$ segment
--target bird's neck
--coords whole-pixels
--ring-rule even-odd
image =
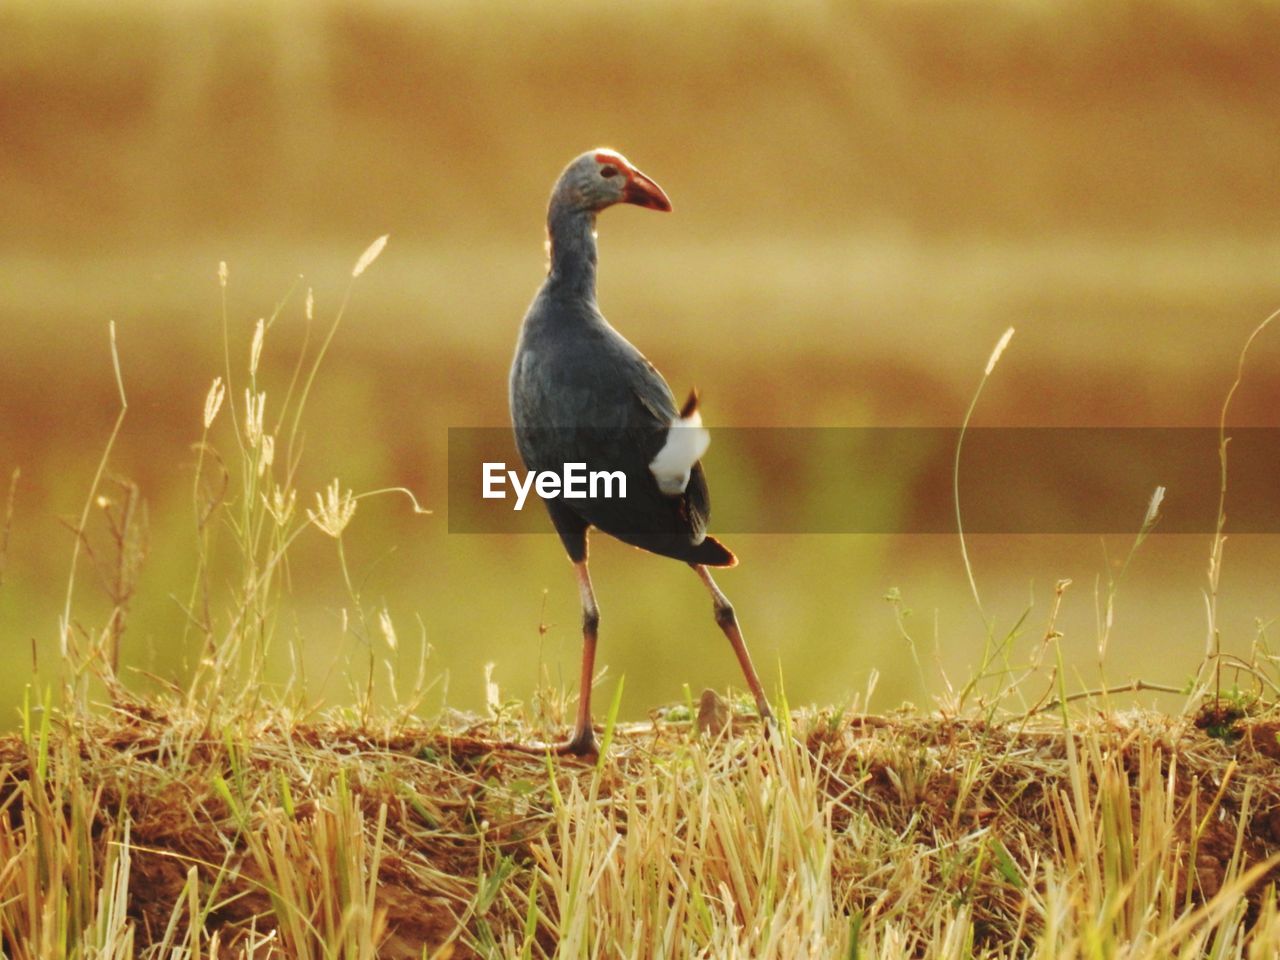
[[[547,284],[552,289],[569,295],[595,299],[597,254],[594,213],[576,208],[561,207],[550,211],[548,218],[548,233],[550,266]]]

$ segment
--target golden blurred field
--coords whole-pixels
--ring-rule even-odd
[[[1009,324],[1019,330],[976,411],[982,425],[1214,425],[1247,333],[1279,303],[1277,208],[1280,6],[1157,0],[1070,4],[915,0],[803,4],[275,2],[11,1],[0,10],[0,477],[21,468],[0,591],[0,630],[15,665],[0,678],[0,704],[17,704],[34,659],[49,683],[73,540],[61,519],[77,517],[117,409],[106,323],[115,321],[129,409],[110,470],[137,483],[148,507],[148,544],[122,650],[139,686],[183,676],[195,658],[180,605],[194,578],[192,481],[204,394],[224,366],[217,262],[227,260],[231,368],[243,371],[255,322],[294,289],[268,336],[262,365],[269,399],[282,395],[304,335],[303,294],[315,288],[314,340],[331,320],[355,257],[375,235],[391,234],[388,250],[360,281],[309,401],[300,489],[319,491],[333,476],[357,490],[406,485],[435,514],[421,518],[395,497],[362,501],[344,544],[361,599],[396,616],[405,663],[425,638],[450,706],[482,706],[487,661],[506,694],[526,700],[542,681],[573,683],[578,663],[577,599],[556,539],[448,535],[444,451],[448,427],[506,423],[506,369],[521,315],[543,274],[542,219],[549,185],[568,158],[598,143],[619,147],[672,195],[673,215],[617,210],[601,219],[603,310],[681,388],[698,384],[710,422],[733,426],[958,424],[994,341]],[[842,703],[879,673],[878,706],[942,689],[930,659],[921,682],[884,594],[900,589],[917,638],[956,676],[976,665],[984,637],[954,537],[729,537],[743,565],[722,578],[769,684],[784,678],[791,702]],[[596,538],[593,569],[603,612],[601,663],[627,679],[626,716],[738,678],[697,582],[679,567]],[[1018,651],[1041,642],[1055,582],[1072,578],[1058,623],[1073,684],[1094,685],[1098,603],[1133,538],[977,537],[970,544],[977,579],[1001,633],[1032,603]],[[1120,587],[1107,676],[1184,683],[1204,652],[1207,538],[1156,536],[1145,543]],[[297,544],[273,665],[284,674],[296,639],[313,695],[340,702],[363,680],[368,651],[344,624],[346,598],[332,541],[313,531]],[[1221,604],[1225,645],[1241,654],[1279,610],[1276,539],[1250,536],[1228,542]],[[1255,344],[1231,421],[1274,426],[1280,393],[1280,330]],[[100,625],[108,604],[85,564],[75,598],[80,622]],[[235,445],[224,417],[210,439],[226,453]]]

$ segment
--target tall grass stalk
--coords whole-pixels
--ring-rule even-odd
[[[1222,652],[1219,613],[1219,592],[1226,535],[1226,500],[1228,473],[1228,438],[1226,423],[1230,405],[1243,380],[1245,361],[1250,348],[1260,335],[1280,314],[1278,309],[1256,326],[1247,339],[1238,357],[1236,375],[1227,393],[1221,408],[1218,425],[1219,493],[1215,530],[1212,540],[1208,569],[1208,590],[1205,596],[1207,619],[1206,652],[1200,668],[1196,696],[1202,688],[1205,668],[1212,663],[1214,704],[1217,710],[1222,695],[1221,678]]]
[[[1105,662],[1115,618],[1116,600],[1120,585],[1139,549],[1158,523],[1160,510],[1166,491],[1165,486],[1157,486],[1150,497],[1142,523],[1117,574],[1112,575],[1108,564],[1106,599],[1097,615],[1099,624],[1096,650],[1099,681],[1106,687]]]
[[[958,538],[969,586],[979,612],[984,622],[989,624],[982,604],[964,536],[959,485],[961,454],[966,433],[983,390],[995,367],[1016,331],[1010,326],[997,342],[990,355],[983,374],[966,410],[957,439],[953,462],[952,491]]]
[[[980,683],[988,677],[990,668],[999,655],[1005,658],[1005,675],[1009,673],[1008,653],[1022,623],[1030,612],[1028,607],[1018,622],[1005,636],[999,644],[995,642],[994,626],[984,609],[978,588],[964,533],[960,493],[960,466],[964,440],[983,390],[1014,334],[1016,328],[1010,327],[1000,337],[989,356],[982,376],[966,410],[957,439],[953,462],[952,491],[957,533],[962,559],[972,596],[984,626],[983,654],[978,668],[960,691],[956,699],[957,710],[963,708],[966,699]]]
[[[109,341],[113,370],[120,406],[102,454],[99,460],[77,524],[73,531],[74,537],[67,586],[62,614],[59,621],[59,651],[71,670],[66,695],[87,710],[87,671],[93,667],[95,658],[102,651],[93,649],[82,653],[75,643],[72,613],[73,600],[77,579],[77,566],[88,526],[90,513],[96,501],[102,481],[128,411],[128,403],[122,374],[114,320],[108,323]],[[111,670],[108,661],[104,669]]]

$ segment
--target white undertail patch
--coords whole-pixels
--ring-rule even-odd
[[[692,469],[706,451],[710,442],[710,433],[702,424],[695,390],[686,402],[683,409],[671,422],[664,445],[648,466],[662,493],[672,497],[684,492],[689,482]]]

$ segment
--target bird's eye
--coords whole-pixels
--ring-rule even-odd
[[[605,178],[610,178],[618,174],[618,169],[611,165],[604,165],[600,171],[600,175]]]

